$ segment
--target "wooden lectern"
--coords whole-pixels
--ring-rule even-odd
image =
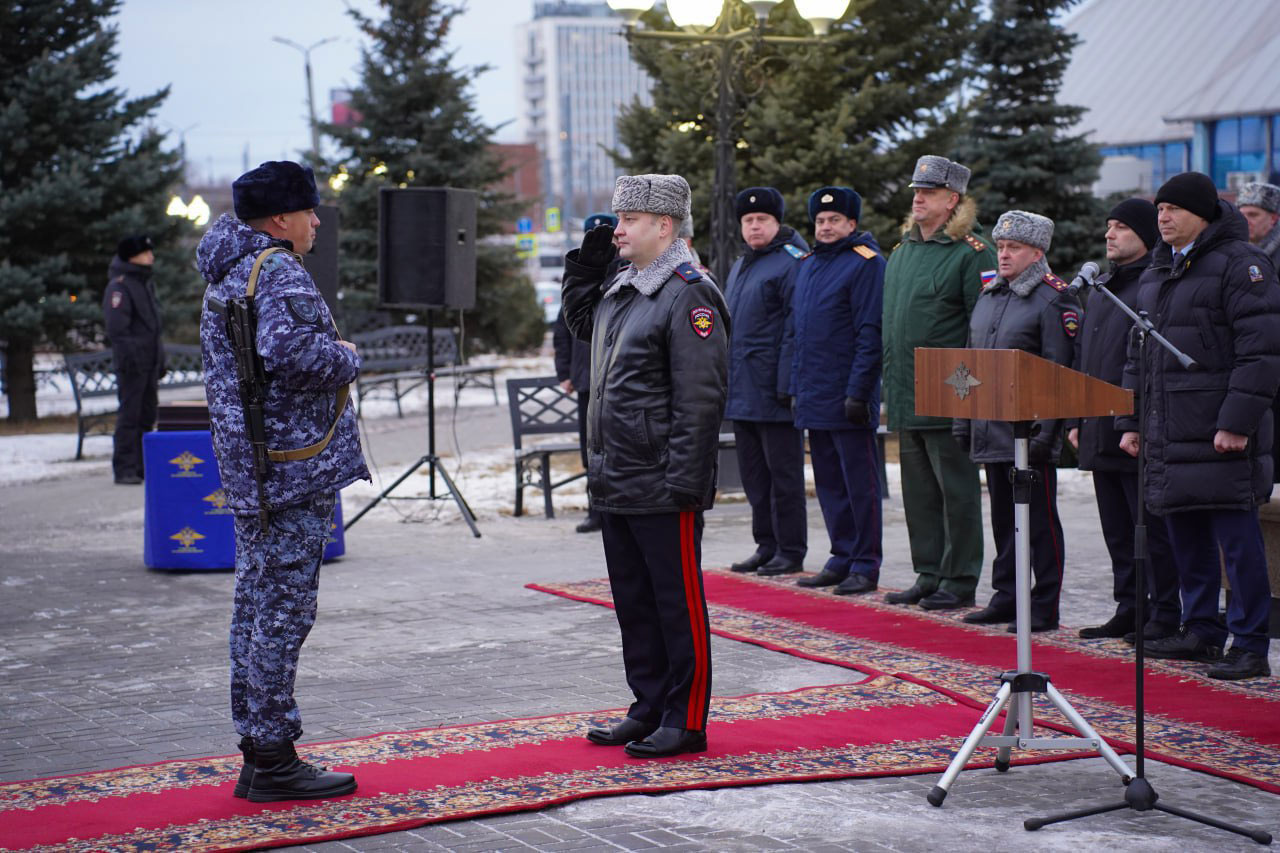
[[[1032,670],[1030,638],[1030,560],[1029,495],[1036,475],[1027,467],[1031,427],[1035,420],[1129,414],[1133,412],[1133,393],[1020,350],[1004,350],[919,348],[915,350],[915,392],[916,414],[966,419],[1008,421],[1013,425],[1014,443],[1013,491],[1015,528],[1017,669],[1002,674],[1000,689],[928,797],[930,804],[940,807],[952,783],[978,746],[998,747],[996,770],[1007,771],[1012,747],[1027,749],[1083,748],[1097,750],[1128,784],[1134,773],[1053,685],[1047,674]],[[1033,698],[1038,692],[1046,697],[1070,722],[1083,737],[1035,737],[1033,730]],[[1002,736],[986,735],[998,715],[1013,701],[1016,711],[1007,713]]]

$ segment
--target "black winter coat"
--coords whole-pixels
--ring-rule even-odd
[[[1231,204],[1219,200],[1219,216],[1202,232],[1178,268],[1172,268],[1172,248],[1162,241],[1156,246],[1152,263],[1141,277],[1138,304],[1161,334],[1197,362],[1199,369],[1188,372],[1155,341],[1146,346],[1148,404],[1144,431],[1147,464],[1146,495],[1149,507],[1158,513],[1211,509],[1246,510],[1267,500],[1272,490],[1272,401],[1280,384],[1280,285],[1270,261],[1262,251],[1247,242],[1247,222]],[[1218,429],[1250,437],[1247,448],[1242,452],[1218,453],[1212,443]],[[1125,388],[1136,389],[1138,368],[1136,354],[1126,364]],[[1117,428],[1133,430],[1136,420],[1117,418]]]
[[[564,320],[563,308],[552,325],[555,370],[557,381],[570,380],[575,393],[583,393],[587,391],[590,379],[590,348],[587,343],[573,336]]]
[[[1095,292],[1090,298],[1077,342],[1074,369],[1115,385],[1122,385],[1127,355],[1127,345],[1133,321],[1105,295]],[[1113,416],[1078,418],[1067,426],[1079,428],[1078,443],[1079,468],[1083,470],[1122,472],[1136,472],[1138,462],[1118,447],[1123,432],[1116,429]],[[1103,285],[1131,308],[1136,307],[1140,276],[1151,262],[1151,252],[1136,261],[1117,267],[1098,279],[1098,284]]]
[[[135,264],[113,257],[109,267],[109,279],[104,295],[103,305],[105,330],[112,347],[116,371],[143,375],[153,371],[163,373],[163,346],[161,342],[162,327],[159,306],[151,279],[152,267]]]
[[[757,422],[792,423],[791,407],[779,400],[789,393],[794,342],[785,336],[800,261],[808,252],[807,243],[789,226],[782,226],[772,242],[760,249],[750,249],[734,263],[725,291],[725,299],[734,324],[729,357],[729,397],[725,415],[730,419]]]
[[[588,487],[592,509],[625,514],[651,514],[710,508],[714,502],[719,432],[726,401],[728,316],[721,293],[711,280],[687,264],[647,296],[628,284],[609,297],[603,295],[612,281],[605,269],[578,264],[576,248],[566,258],[562,305],[565,322],[574,336],[591,342],[591,374],[587,429]]]

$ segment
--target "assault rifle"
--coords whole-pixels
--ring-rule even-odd
[[[227,332],[236,364],[237,388],[244,413],[246,429],[253,456],[252,465],[258,496],[260,525],[265,529],[269,526],[270,516],[265,497],[264,484],[268,463],[268,450],[265,435],[264,404],[266,391],[265,371],[256,347],[257,320],[252,297],[245,296],[224,301],[209,297],[210,308],[225,318]]]

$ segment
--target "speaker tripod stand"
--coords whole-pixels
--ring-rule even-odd
[[[434,329],[432,311],[426,310],[427,342],[427,358],[426,375],[428,394],[428,453],[421,457],[344,525],[344,531],[349,529],[362,517],[382,500],[442,500],[450,498],[457,504],[462,517],[476,538],[480,538],[481,534],[476,524],[476,516],[436,454],[434,351]],[[429,488],[426,496],[391,496],[391,492],[424,465],[428,466]],[[447,487],[447,493],[437,491],[437,475]]]
[[[1138,338],[1138,389],[1135,401],[1139,437],[1137,506],[1135,520],[1135,665],[1136,677],[1135,714],[1136,776],[1129,781],[1121,801],[1024,821],[1024,828],[1031,832],[1048,825],[1128,808],[1138,811],[1156,810],[1247,837],[1260,844],[1269,845],[1273,839],[1268,832],[1238,826],[1207,816],[1158,802],[1159,796],[1145,776],[1145,667],[1144,628],[1146,620],[1148,555],[1145,519],[1146,449],[1145,433],[1147,394],[1147,347],[1149,338],[1153,338],[1178,360],[1183,369],[1194,370],[1199,367],[1192,359],[1154,330],[1144,313],[1138,314],[1101,283],[1094,286],[1134,321]]]

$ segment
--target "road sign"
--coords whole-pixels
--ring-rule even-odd
[[[517,219],[516,228],[517,233],[523,234],[527,234],[533,231],[532,217],[521,217]]]
[[[551,207],[546,209],[545,216],[545,230],[549,233],[555,233],[561,231],[561,212],[559,207]]]
[[[523,258],[535,257],[538,250],[536,235],[518,236],[517,238],[516,245],[518,257]]]

